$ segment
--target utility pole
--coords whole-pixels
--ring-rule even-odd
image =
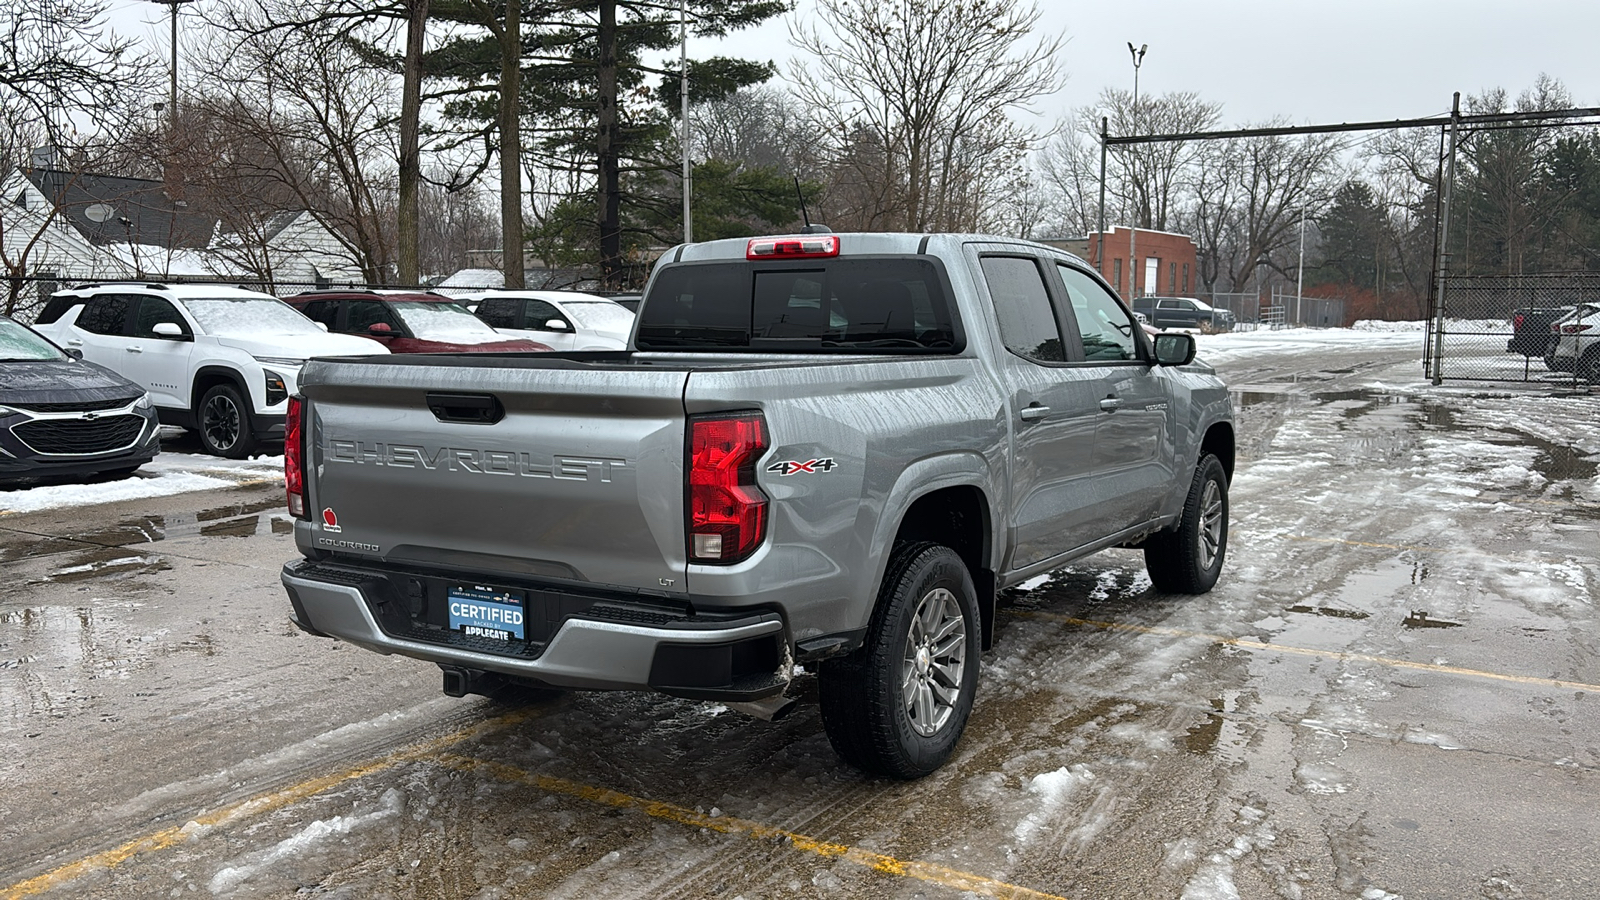
[[[1098,220],[1097,224],[1098,246],[1096,254],[1097,268],[1102,277],[1106,277],[1107,268],[1105,258],[1106,203],[1105,205],[1107,156],[1108,118],[1102,117],[1100,135],[1101,151],[1100,158]]]
[[[1299,247],[1299,258],[1297,264],[1297,286],[1295,315],[1298,324],[1303,324],[1303,273],[1306,215],[1306,208],[1303,203],[1300,224]]]
[[[690,154],[689,87],[687,64],[687,23],[686,0],[680,0],[680,54],[681,76],[680,88],[682,131],[682,171],[683,239],[685,243],[693,243],[691,200],[691,188],[692,178]]]
[[[1138,296],[1139,267],[1136,252],[1136,235],[1139,219],[1139,210],[1137,181],[1138,175],[1136,166],[1130,165],[1129,170],[1131,177],[1130,192],[1133,203],[1133,212],[1129,238],[1129,301]],[[1138,113],[1139,72],[1148,44],[1142,44],[1137,50],[1132,43],[1128,41],[1128,48],[1132,57],[1135,76],[1131,119],[1134,136],[1138,135],[1137,117]]]
[[[175,128],[178,112],[177,97],[178,65],[178,8],[180,4],[191,2],[194,0],[151,0],[151,2],[170,7],[171,34],[169,85],[169,132]]]

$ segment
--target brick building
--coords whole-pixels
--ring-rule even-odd
[[[1176,296],[1193,296],[1197,289],[1197,252],[1195,242],[1186,234],[1138,229],[1134,241],[1134,250],[1141,263],[1136,283],[1131,283],[1128,262],[1130,229],[1114,226],[1104,237],[1106,265],[1099,263],[1100,235],[1092,234],[1086,238],[1044,240],[1040,242],[1077,254],[1089,262],[1124,298],[1149,295]]]

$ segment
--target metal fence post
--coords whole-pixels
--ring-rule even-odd
[[[1447,171],[1442,190],[1440,222],[1440,244],[1436,291],[1432,383],[1437,386],[1443,382],[1443,352],[1444,342],[1446,279],[1450,254],[1448,248],[1450,214],[1458,139],[1458,132],[1460,116],[1460,92],[1454,92],[1452,106]]]

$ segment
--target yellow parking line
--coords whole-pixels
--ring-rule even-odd
[[[1012,615],[1053,620],[1083,627],[1187,638],[1200,638],[1216,644],[1264,651],[1322,657],[1346,661],[1367,662],[1390,667],[1589,692],[1600,692],[1600,685],[1556,679],[1492,672],[1461,667],[1411,661],[1352,652],[1308,648],[1188,631],[1180,629],[1090,620],[1040,611],[1014,610]]]
[[[637,809],[650,816],[683,825],[756,840],[784,839],[795,849],[827,858],[843,859],[881,873],[910,878],[988,897],[1039,900],[1063,900],[1057,896],[931,863],[904,860],[846,845],[818,840],[798,833],[735,817],[711,816],[670,803],[648,800],[551,776],[535,774],[508,765],[451,754],[445,754],[435,762],[459,771],[481,773],[504,782],[522,784],[548,792],[576,798],[619,809]]]
[[[192,820],[196,825],[213,827],[229,825],[246,818],[274,811],[352,780],[438,753],[444,749],[518,723],[532,717],[537,710],[522,710],[491,719],[440,737],[424,741],[337,773],[313,779],[284,789],[250,798],[217,811],[197,816]],[[1,889],[0,898],[14,900],[39,894],[97,870],[113,868],[139,856],[167,849],[189,839],[184,826],[164,829]]]

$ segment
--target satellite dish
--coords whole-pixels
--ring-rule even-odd
[[[90,221],[97,223],[103,223],[116,216],[116,209],[108,204],[100,203],[95,203],[85,207],[84,214]]]

